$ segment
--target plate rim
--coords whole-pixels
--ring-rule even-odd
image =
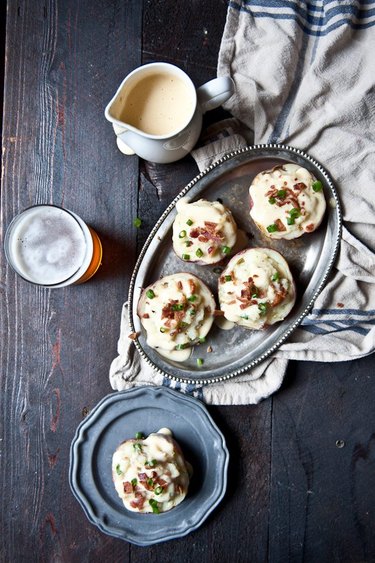
[[[143,547],[183,537],[199,528],[212,512],[219,505],[226,493],[228,477],[228,469],[230,456],[223,433],[214,421],[203,403],[195,398],[164,386],[144,385],[106,395],[96,404],[87,416],[78,425],[71,443],[69,453],[69,483],[71,491],[83,510],[88,520],[106,534]],[[82,443],[87,441],[85,434],[88,429],[93,426],[100,415],[102,410],[115,402],[130,399],[135,399],[137,395],[145,393],[155,395],[160,392],[171,396],[173,400],[185,402],[197,409],[202,417],[202,423],[208,428],[215,433],[219,442],[223,459],[221,473],[221,480],[217,489],[214,500],[201,515],[195,523],[175,532],[171,531],[154,539],[148,540],[141,540],[134,536],[132,531],[126,538],[127,530],[123,529],[120,533],[118,528],[114,528],[104,522],[100,517],[96,516],[92,504],[92,500],[80,486],[78,476],[82,465],[79,461],[78,450]]]
[[[172,381],[194,385],[206,385],[218,383],[229,380],[242,374],[256,366],[275,352],[298,327],[310,311],[315,301],[322,290],[329,276],[338,255],[342,233],[342,213],[340,201],[333,181],[328,171],[313,157],[301,149],[288,145],[277,143],[266,143],[248,146],[229,152],[202,171],[191,180],[178,194],[167,207],[154,226],[146,240],[137,259],[130,281],[128,295],[129,306],[127,311],[128,321],[131,332],[136,333],[132,312],[133,297],[135,288],[135,282],[144,257],[158,230],[169,214],[175,207],[177,202],[188,193],[193,186],[199,181],[224,163],[242,154],[263,150],[267,152],[278,151],[284,151],[292,153],[305,159],[318,169],[328,183],[335,201],[335,207],[337,223],[337,231],[334,245],[330,259],[326,265],[324,274],[319,284],[315,289],[307,305],[292,324],[267,351],[245,365],[227,374],[209,378],[199,377],[192,379],[188,377],[174,375],[169,373],[157,365],[148,356],[136,337],[133,341],[140,355],[154,371]]]

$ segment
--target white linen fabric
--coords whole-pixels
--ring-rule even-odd
[[[273,355],[246,374],[221,383],[201,387],[176,383],[155,373],[139,356],[128,337],[129,331],[125,305],[123,311],[118,357],[111,363],[110,378],[112,387],[119,390],[142,384],[164,384],[192,394],[210,404],[255,404],[280,389],[289,359],[330,362],[355,359],[372,353],[375,348],[375,58],[375,0],[250,0],[230,2],[218,60],[218,76],[231,74],[236,86],[236,92],[224,106],[236,118],[211,128],[203,145],[192,153],[201,170],[225,154],[252,142],[256,144],[278,142],[300,148],[318,160],[331,173],[342,204],[344,224],[339,255],[330,279],[316,301],[313,309],[300,326]]]

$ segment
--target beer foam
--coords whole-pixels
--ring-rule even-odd
[[[45,285],[53,285],[64,282],[78,271],[84,260],[86,253],[86,243],[85,236],[79,224],[71,214],[61,208],[50,206],[37,206],[27,210],[18,217],[12,230],[9,241],[9,249],[14,266],[24,278],[34,283]]]

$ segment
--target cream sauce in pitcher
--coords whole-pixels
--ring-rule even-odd
[[[179,68],[167,63],[152,63],[137,68],[125,78],[114,97],[105,109],[105,116],[112,124],[117,137],[118,148],[125,154],[135,154],[147,160],[160,163],[173,162],[186,156],[197,142],[202,126],[202,114],[220,105],[234,93],[234,83],[230,77],[217,78],[207,83],[196,90],[190,78]]]

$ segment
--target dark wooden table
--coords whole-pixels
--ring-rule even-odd
[[[228,490],[225,499],[199,530],[184,538],[144,549],[104,535],[90,524],[68,488],[69,447],[76,428],[87,412],[104,396],[111,392],[107,372],[116,352],[121,311],[135,259],[149,231],[169,202],[198,171],[192,157],[171,165],[156,165],[118,153],[111,128],[102,111],[125,74],[142,63],[160,60],[173,62],[188,72],[197,86],[214,77],[227,4],[224,0],[177,2],[169,0],[90,0],[12,0],[2,9],[3,51],[5,57],[2,156],[2,235],[12,216],[33,203],[52,202],[77,212],[100,233],[104,249],[103,265],[98,274],[86,284],[59,290],[40,289],[16,277],[1,252],[1,485],[0,560],[8,563],[36,561],[70,562],[145,561],[170,562],[258,562],[263,561],[352,562],[375,561],[375,461],[374,356],[342,364],[290,363],[285,383],[276,395],[256,406],[209,407],[209,411],[225,435],[231,455]],[[138,230],[132,225],[135,216],[142,217],[142,227]]]

